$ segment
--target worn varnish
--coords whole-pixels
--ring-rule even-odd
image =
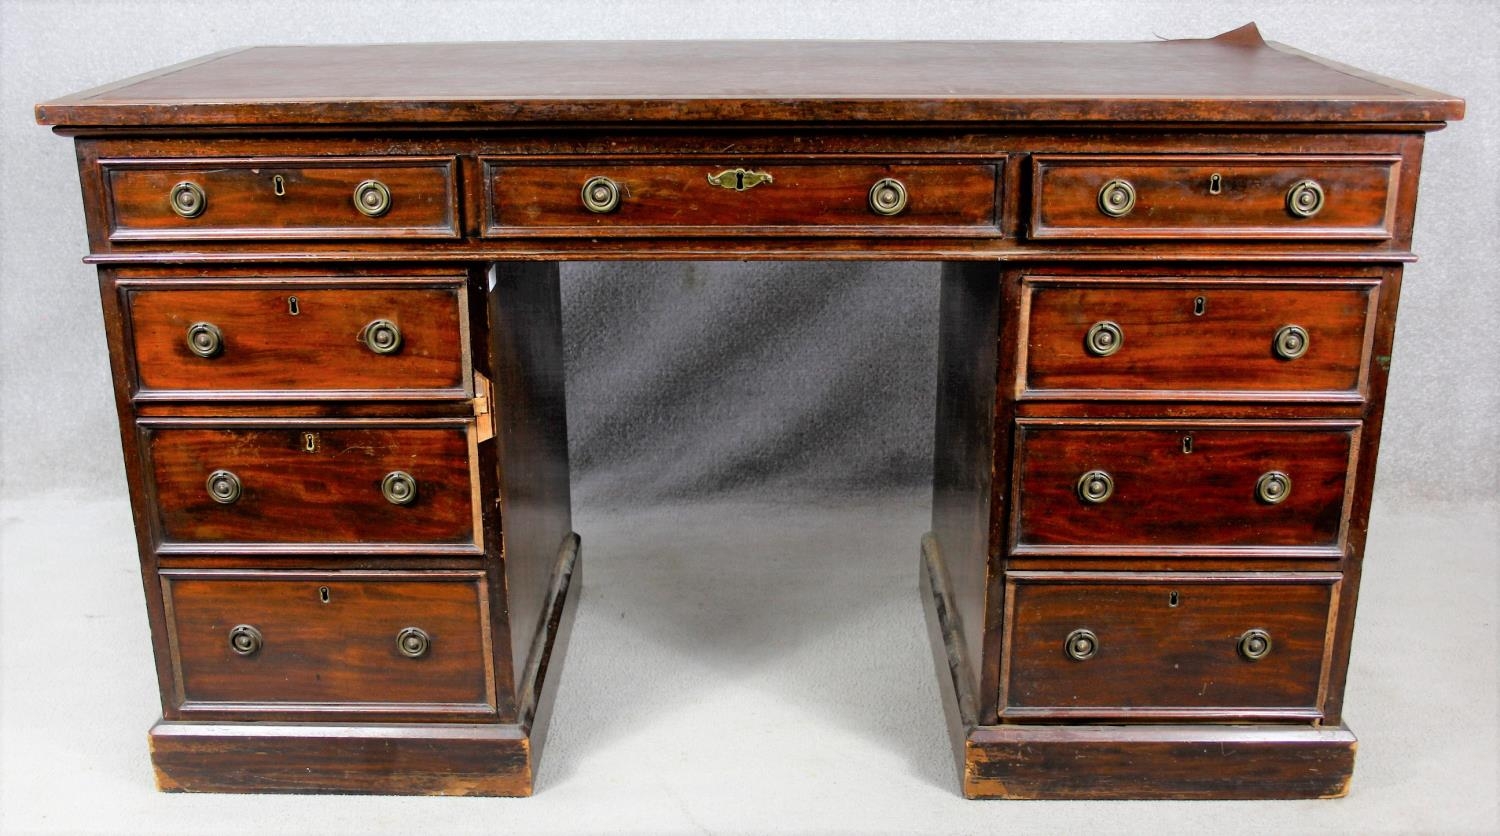
[[[963,793],[1002,798],[1312,798],[1348,792],[1356,744],[1342,711],[1403,264],[1409,261],[1425,134],[1463,115],[1463,101],[1264,42],[1252,25],[1209,40],[1102,43],[720,41],[268,47],[234,50],[37,106],[38,120],[74,137],[90,250],[99,285],[163,715],[149,739],[163,790],[518,795],[531,793],[583,577],[570,500],[559,261],[573,259],[924,259],[942,261],[932,531],[923,538],[920,585]]]

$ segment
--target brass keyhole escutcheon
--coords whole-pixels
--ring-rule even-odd
[[[1184,435],[1181,441],[1181,449],[1183,454],[1191,454],[1194,449],[1194,439],[1192,435]]]
[[[1107,216],[1114,218],[1120,218],[1126,216],[1136,207],[1136,192],[1133,186],[1129,181],[1122,179],[1112,179],[1104,184],[1098,193],[1097,204],[1100,211]]]
[[[264,641],[261,632],[251,625],[242,624],[234,627],[229,633],[229,643],[234,652],[242,656],[251,656],[258,652],[263,647]]]
[[[581,191],[581,197],[584,207],[591,212],[601,214],[613,212],[619,207],[621,199],[621,191],[619,185],[608,177],[600,176],[595,176],[586,180]]]
[[[1222,191],[1222,178],[1220,173],[1216,172],[1211,174],[1209,181],[1208,193],[1212,195],[1219,195]]]
[[[1091,630],[1083,629],[1077,629],[1068,634],[1065,640],[1064,648],[1067,656],[1076,661],[1085,661],[1095,656],[1099,648],[1098,638]]]
[[[300,303],[297,296],[290,296],[288,299],[288,311],[289,315],[294,316],[300,315]]]
[[[278,174],[273,176],[273,192],[275,196],[282,197],[286,195],[285,180],[283,175]]]
[[[329,587],[325,586],[321,586],[318,590],[318,596],[321,603],[328,604],[331,598],[331,593]]]
[[[1237,643],[1237,649],[1241,656],[1248,661],[1258,661],[1266,657],[1272,651],[1272,641],[1268,632],[1262,629],[1251,629],[1242,634]]]
[[[1178,590],[1173,590],[1169,593],[1168,600],[1168,606],[1172,608],[1178,607],[1180,603],[1180,596]]]
[[[302,448],[304,452],[311,453],[317,452],[319,445],[319,438],[317,434],[312,432],[304,432],[302,435]]]
[[[418,627],[407,627],[399,630],[396,641],[399,652],[409,658],[419,658],[425,655],[430,649],[431,643],[430,635]]]
[[[714,174],[706,175],[708,183],[721,188],[742,192],[756,187],[760,185],[774,183],[774,178],[770,173],[737,168],[721,171]]]
[[[380,181],[371,179],[363,181],[356,186],[353,193],[353,201],[356,208],[360,213],[368,217],[374,218],[382,216],[390,210],[392,203],[392,194],[389,188]]]
[[[206,208],[206,195],[203,189],[195,183],[185,181],[176,184],[169,193],[169,204],[173,212],[184,218],[191,219],[201,215]]]
[[[1202,296],[1198,296],[1194,298],[1193,313],[1196,316],[1202,316],[1206,310],[1206,297]]]

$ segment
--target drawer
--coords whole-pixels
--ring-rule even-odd
[[[622,160],[575,159],[546,164],[492,158],[484,161],[488,198],[487,235],[722,235],[726,233],[808,235],[998,236],[1001,159],[934,162],[867,159],[822,160],[761,158],[752,161],[682,160],[646,164]]]
[[[156,532],[161,551],[198,551],[208,546],[284,552],[394,549],[401,551],[473,554],[478,547],[476,458],[471,424],[446,419],[426,422],[359,420],[318,422],[301,420],[240,419],[201,423],[195,419],[152,419],[139,422],[157,520]]]
[[[121,305],[127,314],[139,399],[403,398],[412,397],[466,398],[471,395],[466,289],[462,280],[368,280],[331,283],[324,279],[264,281],[244,279],[190,284],[177,279],[120,283]]]
[[[1042,555],[1263,556],[1339,559],[1342,555],[1359,431],[1358,422],[1309,420],[1291,421],[1139,421],[1023,419],[1017,422],[1012,544],[1014,556]]]
[[[1328,648],[1341,585],[1336,573],[1275,576],[1080,574],[1036,572],[1006,575],[1006,625],[1000,701],[1002,719],[1050,717],[1076,719],[1260,718],[1317,719],[1320,715],[1329,662]]]
[[[1379,281],[1355,279],[1092,278],[1031,276],[1022,280],[1022,353],[1018,363],[1017,395],[1022,398],[1240,400],[1250,399],[1356,401],[1367,395],[1368,369],[1379,296]]]
[[[1104,238],[1389,239],[1393,234],[1400,158],[1396,156],[1327,156],[1171,155],[1149,156],[1037,155],[1033,159],[1030,236],[1037,239]]]
[[[445,239],[458,238],[456,164],[454,157],[330,157],[322,158],[186,158],[101,161],[110,241],[146,241],[232,239],[350,239],[395,238]]]
[[[494,713],[495,703],[487,586],[482,572],[278,572],[165,570],[161,576],[175,676],[176,702],[185,713],[230,708],[235,711],[339,709]]]

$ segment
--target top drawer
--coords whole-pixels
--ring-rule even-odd
[[[737,161],[681,159],[647,163],[625,160],[565,158],[547,162],[493,158],[484,160],[487,200],[486,235],[564,236],[577,235],[636,236],[754,234],[766,235],[999,236],[999,195],[1003,159],[961,160],[894,160],[875,158],[810,159],[803,157]]]
[[[1382,240],[1392,238],[1400,158],[1396,156],[1284,156],[1206,155],[1136,156],[1040,155],[1033,158],[1030,236],[1037,239],[1099,238],[1218,239],[1339,239]]]
[[[234,239],[245,240],[298,238],[343,239],[398,238],[447,239],[459,237],[455,175],[456,161],[451,157],[330,157],[322,158],[190,158],[101,161],[110,241]]]

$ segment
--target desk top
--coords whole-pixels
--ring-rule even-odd
[[[505,126],[529,123],[795,123],[1208,122],[1433,123],[1462,118],[1463,100],[1337,64],[1264,40],[1252,24],[1212,39],[1143,42],[869,41],[602,41],[255,47],[221,53],[36,106],[37,121],[64,129],[380,125]]]

